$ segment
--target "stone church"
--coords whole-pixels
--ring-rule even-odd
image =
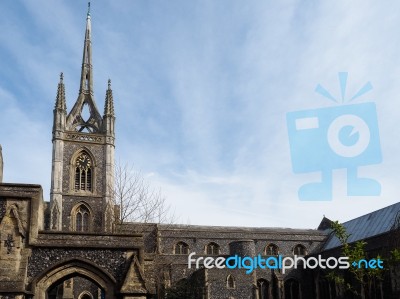
[[[0,146],[0,299],[107,299],[116,298],[133,299],[156,298],[243,299],[247,298],[270,299],[354,298],[346,295],[333,282],[326,280],[323,272],[315,270],[294,269],[285,273],[278,270],[256,270],[248,275],[241,269],[212,269],[188,267],[188,254],[195,251],[198,256],[276,256],[280,254],[285,256],[336,255],[340,255],[340,245],[330,233],[328,219],[324,218],[318,229],[251,228],[131,223],[124,223],[116,229],[115,214],[118,210],[112,198],[114,166],[115,121],[113,97],[110,80],[106,88],[103,115],[99,111],[93,93],[94,86],[92,60],[91,27],[91,14],[87,13],[79,93],[73,108],[68,112],[62,73],[58,84],[53,119],[52,141],[53,145],[50,202],[43,201],[42,186],[30,184],[2,183],[3,159]],[[400,246],[400,203],[348,221],[345,226],[354,237],[351,241],[367,240],[369,252],[381,253]],[[400,269],[398,265],[386,272],[383,280],[374,285],[375,298],[400,298]]]

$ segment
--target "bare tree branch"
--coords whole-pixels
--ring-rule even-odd
[[[155,189],[150,186],[140,171],[135,170],[133,167],[126,164],[122,166],[119,162],[115,167],[114,186],[112,193],[112,195],[114,202],[119,208],[119,212],[115,219],[118,224],[122,224],[128,222],[157,223],[174,223],[175,217],[166,201],[166,199],[162,194],[161,189]]]

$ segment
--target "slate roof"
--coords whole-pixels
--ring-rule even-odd
[[[134,231],[135,226],[146,227],[150,228],[156,225],[160,231],[192,232],[227,233],[234,233],[257,234],[265,234],[288,235],[305,235],[326,236],[329,232],[321,230],[311,229],[281,228],[283,227],[247,227],[225,226],[215,226],[197,225],[175,224],[167,224],[145,223],[131,222],[127,222],[123,224],[122,229],[125,231]]]
[[[392,205],[343,223],[347,231],[350,235],[348,242],[350,243],[354,242],[375,236],[385,233],[391,230],[394,225],[396,221],[399,221],[400,213],[400,202],[399,202]],[[325,244],[322,250],[328,250],[340,246],[340,242],[335,236],[331,235]]]

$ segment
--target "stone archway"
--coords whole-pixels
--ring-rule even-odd
[[[64,261],[47,270],[36,278],[32,283],[32,290],[36,299],[47,299],[47,292],[50,287],[57,283],[69,278],[76,276],[85,278],[92,281],[100,287],[104,291],[105,299],[115,299],[115,289],[114,289],[116,282],[114,278],[108,273],[89,261],[73,259],[75,260]]]
[[[86,291],[82,292],[78,297],[78,299],[94,299],[92,294]]]

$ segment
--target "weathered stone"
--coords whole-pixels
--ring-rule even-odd
[[[325,272],[320,269],[306,270],[301,267],[283,272],[278,269],[263,269],[259,267],[247,274],[245,269],[206,269],[204,259],[237,255],[241,257],[259,257],[292,256],[298,252],[311,257],[321,254],[324,258],[341,254],[339,245],[326,251],[322,247],[332,238],[329,234],[330,220],[324,218],[318,230],[267,228],[222,227],[134,223],[118,224],[114,222],[114,203],[112,199],[115,136],[114,127],[115,120],[113,98],[110,80],[107,88],[103,117],[99,113],[94,99],[91,36],[91,19],[89,10],[87,16],[79,95],[71,111],[67,113],[64,81],[61,73],[54,110],[52,169],[50,203],[44,202],[41,187],[35,184],[2,184],[3,160],[0,147],[0,299],[112,299],[116,298],[133,299],[168,298],[191,299],[245,299],[282,299],[286,298],[321,299],[340,296],[333,292],[340,287],[325,279]],[[400,246],[400,211],[390,231],[370,236],[366,247],[368,254],[383,254],[388,259],[391,250]],[[376,294],[388,299],[400,298],[400,267],[398,263],[390,266],[382,281],[375,282],[382,288]],[[193,253],[204,260],[188,265],[188,253]],[[83,119],[82,110],[89,108],[88,119]]]

